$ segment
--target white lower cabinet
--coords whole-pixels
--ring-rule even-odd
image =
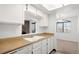
[[[32,45],[30,45],[26,48],[28,48],[27,53],[28,54],[32,54]]]
[[[33,54],[41,54],[41,41],[34,43],[33,46]]]
[[[47,46],[48,52],[49,54],[51,50],[51,39],[49,37],[47,42],[48,42]]]
[[[47,54],[47,47],[45,46],[43,46],[42,50],[42,54]]]
[[[41,47],[36,47],[38,48],[33,49],[33,54],[41,54]]]
[[[46,40],[42,40],[42,51],[41,49],[42,53],[43,54],[47,54],[47,40],[45,39]]]
[[[8,53],[9,54],[32,54],[32,46],[30,44],[29,46],[23,47],[16,50]]]
[[[20,50],[16,50],[18,51],[14,53],[16,54],[27,54],[28,53],[27,49],[28,50],[27,48],[23,48]]]
[[[53,37],[49,38],[47,38],[40,41],[36,42],[32,44],[21,48],[14,51],[7,53],[10,54],[49,54],[53,49]]]
[[[49,38],[51,39],[51,52],[54,48],[54,41],[53,37]]]

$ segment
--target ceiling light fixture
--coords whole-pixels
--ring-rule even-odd
[[[70,4],[42,4],[43,8],[44,7],[49,11],[59,8]]]

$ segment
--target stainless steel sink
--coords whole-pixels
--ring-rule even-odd
[[[31,35],[27,35],[29,36],[23,36],[23,38],[33,38],[33,36]]]

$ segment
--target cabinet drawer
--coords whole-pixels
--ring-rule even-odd
[[[14,50],[14,51],[7,53],[10,54],[26,54],[27,50],[28,49],[17,49],[19,50]]]
[[[32,51],[32,45],[28,45],[30,46],[27,46],[28,51]]]
[[[31,54],[32,52],[32,45],[31,45],[24,47],[18,50],[17,50],[16,54]]]
[[[28,45],[30,46],[27,46],[20,48],[8,53],[9,54],[27,54],[32,52],[32,45]]]
[[[41,47],[41,41],[37,42],[33,44],[33,48]]]

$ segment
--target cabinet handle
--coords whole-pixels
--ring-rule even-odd
[[[33,50],[32,53],[33,55]]]

